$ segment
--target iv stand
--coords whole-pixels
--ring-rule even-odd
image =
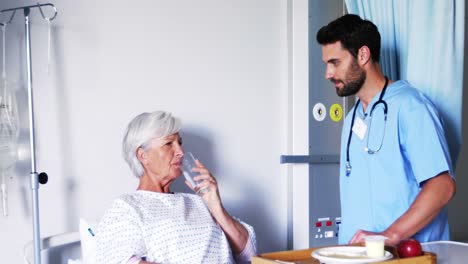
[[[38,4],[36,5],[26,6],[2,10],[0,12],[1,13],[12,11],[12,15],[7,23],[1,25],[9,24],[12,20],[17,10],[21,9],[24,11],[25,23],[25,38],[27,65],[28,95],[29,116],[30,138],[31,164],[30,183],[32,192],[31,195],[33,204],[32,208],[33,216],[33,229],[34,251],[34,264],[41,264],[41,253],[40,228],[38,195],[39,183],[44,184],[49,180],[47,174],[43,172],[38,174],[36,170],[35,141],[34,119],[33,104],[32,77],[31,49],[30,30],[30,21],[29,16],[31,8],[39,8],[42,17],[46,20],[51,21],[57,16],[57,11],[54,5],[49,3],[45,4]],[[45,17],[41,7],[44,6],[51,6],[54,10],[54,16],[50,18]]]

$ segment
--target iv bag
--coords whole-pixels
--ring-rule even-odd
[[[19,132],[19,122],[18,115],[16,98],[11,86],[6,80],[2,80],[0,87],[0,170],[2,174],[13,166],[17,159],[17,144]]]
[[[8,209],[6,180],[5,178],[8,171],[15,163],[17,159],[17,143],[19,132],[19,124],[16,99],[15,95],[5,78],[2,78],[0,85],[0,171],[2,180],[1,185],[1,190],[3,214],[4,216],[8,216]]]
[[[0,84],[0,160],[1,186],[1,190],[3,213],[4,217],[8,215],[7,198],[6,175],[9,169],[13,166],[17,159],[17,144],[19,132],[19,126],[17,104],[15,94],[11,84],[7,82],[6,73],[6,48],[5,50],[6,28],[7,24],[3,22],[2,27],[3,39],[2,37],[3,44],[2,57],[3,61],[2,76]]]

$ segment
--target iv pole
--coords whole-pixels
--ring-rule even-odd
[[[57,16],[57,11],[54,5],[50,3],[42,4],[37,4],[35,5],[19,7],[1,10],[0,13],[9,12],[13,12],[7,24],[11,22],[17,10],[23,10],[25,19],[25,42],[27,62],[28,97],[29,115],[30,139],[31,163],[30,183],[31,185],[31,195],[33,204],[32,208],[33,214],[33,229],[34,251],[34,264],[41,264],[41,256],[40,229],[38,195],[39,183],[44,184],[49,180],[47,174],[43,172],[38,174],[36,170],[35,143],[34,117],[33,106],[32,75],[31,51],[30,28],[30,18],[29,20],[30,9],[35,8],[39,8],[42,17],[46,20],[51,21]],[[48,6],[53,7],[55,14],[50,18],[45,17],[41,7]]]

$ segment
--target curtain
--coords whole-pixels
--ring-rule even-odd
[[[379,29],[382,41],[381,50],[381,64],[384,74],[395,80],[402,79],[408,80],[411,84],[425,93],[436,105],[445,123],[446,133],[454,170],[461,146],[461,127],[463,79],[465,0],[345,0],[348,13],[356,14],[375,23]]]

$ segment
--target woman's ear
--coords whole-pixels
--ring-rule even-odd
[[[146,152],[140,147],[139,147],[136,152],[136,156],[139,161],[143,164],[146,164],[147,163]]]

